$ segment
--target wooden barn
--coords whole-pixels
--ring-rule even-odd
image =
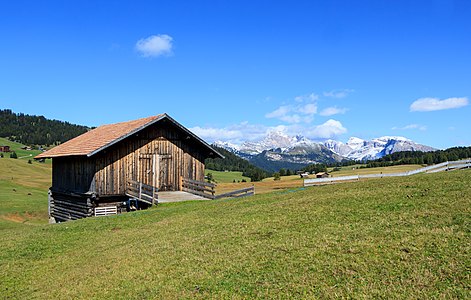
[[[59,221],[82,218],[95,215],[100,207],[113,208],[117,210],[149,206],[156,202],[158,191],[182,191],[182,180],[204,181],[205,158],[223,157],[208,144],[166,114],[120,123],[100,126],[36,156],[35,159],[52,158],[52,186],[49,192],[49,215]],[[131,198],[137,201],[131,203]]]
[[[0,152],[10,152],[10,146],[0,146]]]
[[[316,178],[327,178],[331,175],[329,173],[325,172],[319,172],[315,174]]]

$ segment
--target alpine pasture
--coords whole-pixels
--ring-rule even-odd
[[[50,184],[50,164],[30,163],[23,159],[11,159],[6,156],[0,160],[0,294],[7,299],[89,298],[144,299],[151,298],[178,299],[317,298],[422,298],[470,298],[470,250],[471,170],[425,174],[408,177],[380,179],[304,188],[279,188],[247,198],[161,204],[151,209],[111,217],[91,218],[51,225],[47,224],[47,189]],[[281,184],[270,180],[258,184]],[[303,182],[292,179],[281,182]]]

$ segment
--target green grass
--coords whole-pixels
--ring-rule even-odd
[[[238,172],[234,171],[230,172],[221,171],[207,170],[206,169],[205,174],[206,175],[211,172],[217,184],[218,183],[231,183],[235,180],[236,182],[241,181],[244,179],[248,182],[251,182],[250,178],[242,175],[242,172]]]
[[[380,179],[275,192],[243,199],[177,203],[160,205],[150,210],[110,217],[91,218],[59,224],[30,226],[21,223],[0,232],[0,296],[9,299],[79,298],[84,299],[183,299],[251,299],[255,298],[298,299],[376,298],[397,299],[470,298],[471,170],[397,178]],[[16,202],[12,200],[1,207],[2,211]]]
[[[332,172],[330,174],[331,176],[336,177],[356,175],[374,174],[378,174],[383,173],[383,174],[394,173],[401,173],[409,171],[418,169],[424,167],[421,165],[400,165],[384,167],[370,168],[359,168],[359,165],[355,165],[353,166],[342,167],[341,170]]]
[[[51,184],[51,163],[48,159],[44,164],[33,160],[34,156],[41,152],[37,150],[22,150],[23,144],[12,142],[4,138],[0,138],[0,145],[6,145],[10,146],[11,150],[16,152],[19,158],[15,159],[10,158],[10,153],[3,153],[4,157],[0,159],[0,233],[4,229],[16,227],[23,223],[26,224],[43,224],[47,223],[47,191]],[[31,164],[27,162],[31,159]]]

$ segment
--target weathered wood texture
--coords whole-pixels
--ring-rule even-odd
[[[193,180],[204,181],[204,159],[208,156],[207,149],[202,148],[194,139],[170,122],[164,120],[151,126],[150,126],[104,150],[90,157],[76,156],[53,158],[53,188],[57,190],[79,192],[95,192],[98,196],[111,195],[125,195],[128,180],[138,181],[148,185],[156,187],[160,190],[165,191],[181,190],[180,176]]]
[[[95,190],[94,185],[95,166],[94,161],[86,157],[78,156],[71,156],[67,157],[59,157],[53,159],[52,176],[52,185],[54,190],[57,191],[83,193]]]
[[[64,193],[56,191],[50,191],[49,204],[49,210],[50,216],[54,217],[58,221],[63,221],[72,220],[93,216],[93,206],[92,199],[95,195],[87,194],[72,194]]]
[[[157,192],[158,192],[157,188],[154,187],[149,185],[143,184],[142,182],[138,182],[133,180],[128,180],[127,187],[125,194],[130,197],[134,198],[152,205],[157,203],[158,196]]]
[[[182,191],[183,191],[206,198],[210,199],[214,199],[215,197],[215,192],[214,188],[217,186],[215,184],[209,183],[203,181],[193,180],[186,178],[182,178],[181,181],[182,187]]]
[[[215,190],[214,190],[217,185],[215,184],[204,182],[183,178],[181,179],[182,185],[182,190],[186,192],[194,194],[209,199],[234,198],[244,197],[247,196],[251,196],[255,194],[255,190],[254,186],[233,191],[217,195],[215,195]]]

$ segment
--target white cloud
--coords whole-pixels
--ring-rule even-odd
[[[310,115],[318,113],[317,112],[317,105],[314,103],[309,103],[300,108],[302,113]]]
[[[420,98],[413,102],[410,106],[410,112],[419,111],[434,111],[450,109],[463,107],[468,105],[468,101],[467,97],[454,97],[441,100],[437,98]]]
[[[210,141],[219,140],[231,140],[241,138],[243,135],[241,131],[234,130],[230,130],[226,128],[222,129],[218,128],[202,128],[198,126],[190,129],[190,130],[198,136],[201,137],[206,140],[212,140]]]
[[[317,105],[315,101],[318,99],[318,96],[314,94],[303,96],[299,96],[295,97],[295,104],[283,105],[279,107],[273,111],[266,114],[265,115],[266,118],[276,118],[280,120],[291,124],[304,122],[305,123],[310,123],[314,119],[313,115],[317,113]]]
[[[162,34],[160,35],[153,35],[143,39],[141,39],[136,43],[135,47],[138,52],[144,57],[155,57],[163,55],[168,55],[172,54],[173,43],[173,39],[170,35]]]
[[[269,132],[276,131],[280,131],[292,136],[300,134],[312,139],[321,139],[332,138],[348,131],[339,121],[331,119],[322,124],[314,126],[309,126],[298,124],[272,126],[268,126],[257,124],[250,124],[247,122],[243,122],[239,124],[231,125],[223,128],[205,127],[196,127],[190,128],[191,131],[206,141],[210,143],[217,141],[229,142],[233,144],[239,145],[246,141],[259,141],[266,137]]]
[[[413,130],[417,129],[418,130],[424,131],[428,128],[426,126],[417,124],[411,124],[401,127],[392,127],[392,130]]]
[[[245,141],[253,141],[262,139],[266,135],[268,131],[273,130],[274,127],[268,127],[264,125],[252,124],[247,123],[249,122],[242,122],[242,123],[231,125],[223,128],[205,127],[203,128],[198,126],[189,129],[207,142],[211,143],[215,141],[227,141],[236,144],[240,144]],[[283,125],[276,127],[278,130],[285,130]]]
[[[313,93],[306,95],[297,96],[293,99],[297,102],[301,102],[310,101],[312,102],[315,101],[319,99],[319,96]]]
[[[324,92],[323,95],[323,96],[327,97],[338,98],[344,98],[348,96],[349,94],[354,92],[354,90],[350,89],[345,89],[341,90],[333,90],[328,92]]]
[[[275,110],[265,115],[266,118],[276,118],[280,120],[291,124],[294,123],[302,123],[300,122],[309,123],[313,121],[313,115],[317,113],[317,105],[314,103],[309,103],[304,105],[287,105],[281,106]]]
[[[306,134],[309,138],[318,139],[326,139],[334,137],[343,134],[347,132],[347,130],[339,121],[331,119],[329,119],[329,120],[322,124],[307,130]]]
[[[265,115],[266,118],[280,118],[286,116],[292,109],[291,107],[287,105],[288,106],[281,106],[277,109]]]
[[[320,112],[321,117],[322,116],[330,116],[338,114],[345,114],[348,109],[347,108],[329,107],[324,109]]]

